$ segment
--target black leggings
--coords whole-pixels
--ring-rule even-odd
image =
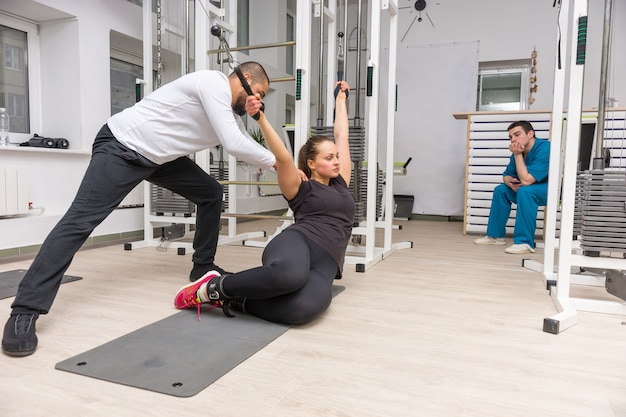
[[[287,229],[271,240],[266,247],[263,253],[261,266],[230,275],[224,279],[223,288],[227,296],[246,296],[245,308],[247,312],[269,321],[287,324],[306,324],[320,316],[330,305],[332,298],[331,288],[338,269],[336,263],[324,250],[297,231]]]

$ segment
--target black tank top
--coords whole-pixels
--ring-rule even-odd
[[[313,180],[303,181],[296,195],[288,204],[294,213],[295,223],[287,228],[298,230],[326,251],[336,262],[340,273],[343,269],[346,249],[351,235],[355,211],[354,199],[348,190],[345,180],[340,176],[331,179],[328,186]]]

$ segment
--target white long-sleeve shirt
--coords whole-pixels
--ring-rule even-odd
[[[232,94],[227,76],[218,71],[201,70],[183,76],[159,88],[134,105],[110,117],[106,124],[119,142],[157,164],[162,164],[207,148],[222,145],[225,151],[239,159],[265,169],[271,169],[275,163],[274,155],[251,138],[247,132],[239,116],[232,111]]]

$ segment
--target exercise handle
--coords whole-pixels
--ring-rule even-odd
[[[340,91],[341,87],[341,86],[339,83],[335,88],[334,93],[334,97],[336,98]],[[338,71],[338,81],[343,81],[343,71]],[[346,96],[346,100],[349,96],[349,90],[348,90],[345,91]]]
[[[229,59],[229,64],[238,77],[244,89],[249,96],[255,96],[251,89],[240,68],[238,62],[234,61],[230,52],[228,44],[226,41],[224,31],[217,25],[213,25],[210,30],[211,34],[217,37],[220,41],[220,47],[225,49],[228,55]],[[260,112],[252,115],[253,119],[258,121],[260,117]],[[264,111],[265,107],[262,101],[261,111]]]
[[[338,34],[338,56],[337,54],[338,62],[337,81],[341,82],[344,78],[343,79],[344,73],[344,50],[343,41],[344,33],[340,31]],[[335,100],[340,90],[340,85],[337,85],[334,90],[334,94]],[[345,91],[346,99],[349,97],[349,90]]]
[[[244,89],[248,95],[253,96],[254,96],[254,94],[251,89],[241,70],[239,66],[234,67],[234,71],[238,77]],[[258,121],[260,117],[260,112],[259,112],[251,116],[253,119]],[[264,108],[264,104],[262,101],[261,110],[262,111],[264,111],[265,107]]]

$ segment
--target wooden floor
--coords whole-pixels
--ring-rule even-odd
[[[462,236],[462,222],[400,221],[403,229],[394,231],[394,242],[413,241],[413,249],[401,249],[361,274],[348,265],[341,283],[347,287],[321,319],[309,325],[292,329],[199,394],[187,399],[155,393],[55,370],[56,363],[175,313],[172,303],[174,293],[185,284],[191,264],[191,255],[178,256],[175,250],[158,251],[153,247],[124,251],[121,244],[78,252],[68,274],[82,276],[83,280],[62,285],[51,312],[38,320],[39,350],[25,359],[0,355],[0,417],[48,417],[199,416],[311,417],[318,416],[399,417],[405,416],[590,417],[626,416],[626,327],[621,316],[580,312],[577,324],[557,335],[542,332],[543,319],[557,313],[540,274],[521,267],[523,257],[543,262],[542,250],[530,256],[504,254],[501,246],[473,246],[474,236]],[[261,249],[233,244],[218,248],[218,263],[226,269],[237,270],[259,264]],[[1,271],[28,267],[30,260],[0,264]],[[274,232],[274,223],[248,222],[245,227]],[[0,300],[0,311],[8,318],[12,299]]]

